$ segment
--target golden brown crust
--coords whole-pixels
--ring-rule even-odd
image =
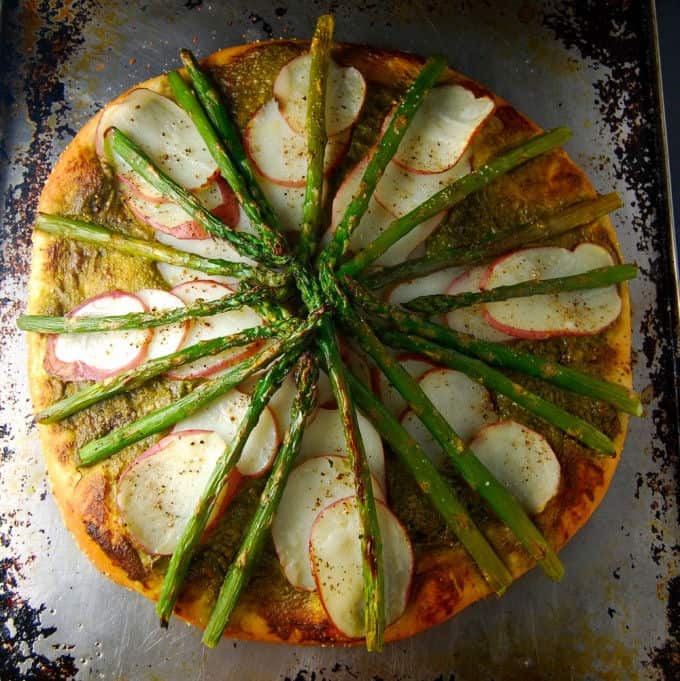
[[[78,434],[64,425],[40,425],[39,430],[52,488],[65,523],[86,555],[107,577],[152,599],[157,596],[161,577],[151,569],[151,562],[136,550],[118,523],[109,492],[109,471],[97,467],[80,471],[73,464]],[[447,619],[489,593],[486,584],[461,548],[432,552],[418,558],[410,602],[404,616],[387,630],[386,640],[402,639]],[[234,616],[226,635],[245,639],[306,644],[351,643],[330,624],[315,594],[293,594],[282,607],[246,595]],[[619,432],[615,439],[618,456],[612,459],[573,458],[566,484],[537,521],[554,546],[561,547],[585,523],[604,496],[616,468],[625,438],[627,418],[622,415]],[[61,156],[42,193],[39,209],[45,212],[82,212],[82,199],[103,192],[104,177],[93,147],[97,116],[82,129]],[[535,201],[550,209],[595,194],[591,184],[562,151],[538,160],[548,184],[523,183],[521,172],[498,188],[503,201],[530,206]],[[413,56],[347,45],[339,47],[338,58],[359,67],[369,80],[386,83],[412,77],[422,60]],[[484,128],[485,138],[476,141],[474,163],[479,164],[496,149],[539,130],[533,123],[502,100],[495,98],[498,105],[492,122]],[[54,261],[64,256],[56,239],[35,231],[28,313],[45,312],[43,302],[55,286]],[[616,323],[605,332],[611,355],[605,377],[630,387],[630,308],[627,287],[622,285],[623,311]],[[63,385],[46,374],[43,365],[46,344],[44,336],[29,334],[29,370],[32,400],[37,411],[62,396]],[[190,588],[178,605],[178,614],[189,622],[204,626],[209,613],[210,595]],[[267,48],[265,43],[228,48],[212,55],[205,62],[212,67],[222,67],[249,50]],[[517,577],[532,566],[519,551],[505,549],[504,557]],[[617,240],[609,219],[600,219],[591,232],[600,234],[618,254]],[[83,298],[98,293],[96,278],[81,277],[77,282]],[[447,78],[467,83],[481,93],[489,94],[487,89],[451,71]],[[159,77],[141,84],[167,94],[164,77]],[[492,539],[499,547],[509,544],[502,528],[492,530]],[[71,259],[82,255],[77,245],[69,246]]]

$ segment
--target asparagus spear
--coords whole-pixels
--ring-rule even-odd
[[[556,237],[581,225],[587,224],[621,207],[622,203],[617,193],[609,194],[579,202],[565,209],[541,219],[517,226],[489,235],[479,244],[457,248],[448,249],[436,254],[413,259],[397,265],[381,268],[371,273],[359,277],[364,286],[371,288],[379,288],[401,281],[420,277],[448,267],[465,265],[470,266],[480,264],[513,249],[550,237]]]
[[[257,371],[265,367],[282,354],[293,350],[314,330],[325,313],[325,308],[319,308],[311,313],[308,318],[296,326],[294,330],[287,337],[275,340],[259,352],[227,370],[219,377],[204,382],[188,394],[166,406],[146,414],[135,421],[112,431],[106,435],[85,445],[79,452],[79,465],[91,465],[102,461],[125,447],[153,434],[163,431],[228,391]]]
[[[512,582],[512,575],[470,517],[466,509],[451,487],[436,469],[420,446],[364,384],[350,372],[348,378],[353,396],[358,405],[373,423],[381,435],[410,471],[419,487],[441,516],[449,528],[459,539],[476,564],[491,589],[500,596]]]
[[[52,234],[113,249],[126,254],[158,262],[163,262],[182,267],[198,270],[207,274],[233,277],[253,281],[262,285],[274,287],[281,286],[287,281],[287,275],[260,267],[254,267],[245,263],[227,261],[220,259],[211,259],[178,250],[155,241],[149,241],[128,236],[115,232],[104,226],[68,217],[39,213],[35,224],[35,228]]]
[[[104,332],[157,327],[234,310],[249,306],[256,307],[267,299],[263,289],[250,289],[210,301],[199,301],[190,305],[171,309],[152,312],[131,313],[118,315],[84,316],[73,316],[57,317],[38,315],[23,315],[18,318],[17,323],[20,330],[50,334]]]
[[[542,280],[529,280],[510,285],[501,286],[477,292],[468,292],[451,295],[429,295],[416,298],[403,304],[407,309],[430,316],[482,303],[503,301],[520,297],[562,293],[567,292],[594,289],[609,286],[637,277],[637,266],[630,264],[621,264],[594,269],[579,274]]]
[[[299,361],[296,374],[297,394],[291,410],[291,422],[286,432],[283,443],[260,498],[260,502],[241,542],[238,552],[233,560],[225,578],[204,633],[202,642],[213,648],[219,641],[229,621],[241,594],[249,580],[254,566],[260,554],[270,526],[284,490],[289,474],[299,450],[306,423],[315,406],[317,397],[316,384],[318,373],[316,362],[312,354],[305,354]]]
[[[284,335],[295,328],[289,319],[276,324],[250,328],[238,333],[218,338],[202,341],[171,354],[149,360],[115,377],[92,385],[56,402],[38,413],[35,418],[40,423],[53,423],[64,419],[98,402],[118,394],[136,389],[153,378],[192,361],[236,347],[246,345],[258,340]]]
[[[178,71],[166,74],[174,96],[178,103],[189,115],[218,166],[222,175],[228,183],[246,214],[258,231],[266,252],[270,252],[272,257],[267,259],[276,264],[285,264],[286,260],[284,256],[285,244],[282,234],[273,229],[266,223],[260,206],[253,198],[244,179],[235,166],[227,153],[212,124],[192,90],[186,83]]]
[[[195,510],[184,529],[169,563],[156,607],[162,625],[166,626],[171,615],[197,545],[204,531],[211,513],[229,475],[238,463],[244,448],[263,411],[297,359],[297,350],[291,350],[280,358],[256,385],[247,409],[240,422],[236,434],[218,460],[196,506]]]
[[[234,163],[244,180],[253,199],[260,207],[265,222],[281,232],[282,227],[278,218],[268,202],[257,181],[254,171],[243,146],[240,133],[235,123],[223,103],[219,91],[212,81],[210,77],[200,66],[192,53],[186,49],[181,49],[179,55],[191,79],[192,84],[198,98]]]
[[[380,301],[354,281],[346,278],[345,283],[353,298],[376,319],[381,319],[385,324],[395,327],[402,332],[427,338],[443,346],[455,349],[464,354],[472,355],[491,365],[506,369],[515,370],[546,381],[569,391],[611,404],[621,411],[640,417],[643,411],[639,397],[623,386],[594,377],[569,367],[508,345],[479,340],[425,320],[396,306],[388,305]]]
[[[299,257],[306,262],[316,250],[322,217],[322,196],[324,172],[324,158],[327,139],[326,130],[326,89],[334,25],[334,21],[332,15],[323,15],[318,20],[310,49],[311,61],[309,77],[310,88],[315,89],[315,96],[308,97],[306,117],[307,139],[307,169],[306,188],[303,206],[302,224],[298,250]]]
[[[480,168],[460,178],[438,192],[408,213],[392,222],[373,242],[340,268],[340,275],[355,276],[378,258],[400,239],[424,221],[461,201],[470,194],[485,187],[495,179],[529,160],[556,148],[565,142],[572,135],[568,128],[557,128],[534,137],[490,161]]]
[[[270,265],[278,265],[283,264],[280,257],[267,252],[258,238],[253,235],[231,229],[209,211],[191,194],[158,169],[140,147],[131,140],[121,131],[114,127],[107,132],[106,141],[112,151],[119,155],[130,167],[164,196],[177,203],[188,215],[202,226],[206,232],[229,242],[240,254]]]
[[[432,359],[437,363],[462,372],[485,386],[491,390],[509,397],[512,401],[586,445],[597,453],[613,456],[617,453],[614,443],[603,433],[584,420],[575,416],[511,380],[501,373],[478,360],[451,349],[443,348],[423,338],[392,332],[386,332],[382,336],[386,343],[396,348],[418,352]]]
[[[348,305],[342,307],[344,322],[363,348],[408,403],[442,448],[464,481],[483,498],[513,533],[530,556],[539,563],[547,575],[554,579],[560,579],[563,574],[563,567],[553,549],[532,522],[513,495],[500,484],[491,473],[467,447],[432,403],[417,383],[403,367],[385,348],[365,321]]]
[[[422,102],[446,66],[445,60],[441,57],[434,57],[427,61],[414,81],[406,92],[395,112],[386,130],[372,155],[356,192],[336,228],[334,237],[322,256],[331,268],[346,251],[353,231],[359,223],[367,208],[376,186],[389,162],[395,154],[400,143]]]

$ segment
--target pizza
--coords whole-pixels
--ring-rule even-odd
[[[205,139],[174,95],[167,76],[157,76],[118,96],[80,130],[56,163],[42,193],[33,244],[28,313],[33,319],[58,319],[63,327],[28,327],[30,387],[51,487],[67,527],[91,562],[110,579],[158,601],[166,574],[215,469],[234,442],[262,381],[277,337],[267,329],[288,324],[246,291],[238,272],[261,272],[254,256],[259,233],[242,197],[218,166]],[[622,261],[617,239],[606,211],[577,219],[599,197],[583,171],[558,147],[518,165],[422,221],[373,260],[364,283],[383,280],[373,291],[375,304],[424,325],[438,325],[455,337],[564,370],[573,381],[606,388],[589,394],[513,366],[490,369],[492,362],[422,346],[406,334],[387,351],[453,431],[465,450],[522,511],[555,552],[582,527],[604,496],[623,449],[629,410],[607,397],[608,385],[618,396],[631,390],[629,297],[624,281],[494,299],[483,292],[530,283],[570,280],[595,270],[609,271]],[[264,503],[270,472],[287,446],[296,456],[292,461],[225,632],[229,637],[296,644],[352,644],[364,640],[360,498],[334,386],[320,366],[315,410],[308,412],[296,451],[291,443],[296,386],[292,363],[241,446],[240,458],[220,479],[177,595],[174,613],[204,628],[252,518]],[[386,641],[405,638],[446,620],[495,589],[452,528],[457,521],[412,469],[416,459],[462,507],[511,580],[519,577],[537,562],[485,500],[483,489],[472,489],[423,420],[419,406],[396,388],[354,333],[339,325],[339,356],[364,385],[408,446],[400,455],[377,426],[371,409],[359,408],[357,416],[380,534],[385,588]],[[458,183],[542,132],[535,123],[483,86],[448,68],[428,92],[387,164],[349,242],[349,256],[363,252],[389,226],[450,185]],[[307,183],[307,98],[313,66],[308,40],[277,40],[222,49],[200,63],[215,85],[240,137],[253,177],[292,245],[300,242]],[[382,141],[399,126],[401,100],[424,66],[422,57],[349,44],[334,44],[327,75],[320,249],[333,241]],[[256,368],[172,422],[129,438],[108,456],[97,445],[139,420],[204,394],[243,366]],[[201,219],[143,175],[109,143],[112,127],[136,143],[161,171],[203,208]],[[88,240],[46,229],[59,222],[106,228]],[[97,317],[137,322],[78,334],[71,324]],[[163,358],[209,343],[214,351],[170,367]],[[442,261],[422,276],[398,276],[403,263],[425,263]],[[275,299],[297,314],[303,303],[274,283]],[[428,315],[416,304],[433,296],[455,306]],[[472,256],[509,236],[515,243],[490,257]],[[532,229],[563,221],[570,228],[529,237]],[[80,407],[53,419],[55,406],[79,401]],[[463,253],[463,264],[442,265],[445,254]],[[138,381],[139,370],[153,365],[166,368]],[[221,342],[260,329],[236,346]],[[225,230],[231,241],[210,234],[205,225]],[[163,316],[164,324],[140,323]]]

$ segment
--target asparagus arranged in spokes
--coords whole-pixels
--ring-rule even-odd
[[[421,296],[403,304],[405,308],[430,316],[482,303],[502,301],[520,297],[562,293],[572,291],[586,290],[605,287],[635,278],[638,272],[636,265],[624,264],[599,268],[579,274],[542,280],[530,280],[511,285],[501,286],[477,292],[469,292],[452,295],[435,295]]]
[[[603,433],[584,420],[572,414],[516,383],[497,370],[476,359],[449,348],[443,348],[423,338],[392,332],[385,332],[382,336],[386,343],[396,348],[420,353],[440,364],[462,372],[481,383],[491,390],[509,397],[512,401],[599,453],[614,456],[616,452],[615,444]]]
[[[466,446],[416,382],[382,344],[365,321],[348,306],[342,306],[346,313],[343,319],[364,350],[374,361],[417,414],[419,418],[434,437],[465,482],[482,497],[513,533],[528,554],[540,564],[546,574],[555,580],[563,576],[563,567],[555,552],[529,518],[518,502],[494,477],[489,471]]]
[[[419,487],[469,553],[492,590],[500,596],[512,582],[511,574],[480,531],[451,487],[433,465],[418,443],[403,427],[366,386],[350,372],[348,376],[352,394],[358,405],[371,420],[385,440],[408,468]]]
[[[567,366],[510,346],[477,339],[422,319],[396,306],[385,304],[364,289],[355,280],[345,279],[345,285],[355,301],[376,319],[389,327],[394,327],[403,332],[429,339],[443,346],[452,348],[464,354],[471,355],[491,365],[524,373],[573,392],[611,404],[621,411],[637,416],[642,416],[642,405],[638,397],[623,386],[591,376]]]
[[[351,236],[367,211],[377,185],[394,156],[412,120],[447,66],[441,56],[428,60],[405,93],[366,164],[359,186],[338,222],[332,238],[311,267],[325,223],[322,197],[327,136],[326,103],[334,24],[331,15],[319,18],[311,45],[306,124],[307,168],[300,238],[295,250],[287,246],[280,222],[259,185],[238,129],[212,79],[187,49],[180,52],[190,82],[177,70],[167,75],[176,102],[187,113],[214,160],[211,178],[218,168],[258,234],[237,232],[211,213],[193,194],[164,174],[130,136],[113,127],[106,132],[105,145],[165,199],[175,203],[211,235],[228,241],[248,263],[238,263],[198,256],[154,242],[122,235],[104,226],[62,216],[38,215],[36,229],[150,260],[240,280],[240,290],[232,296],[168,310],[95,317],[25,315],[18,320],[20,329],[49,334],[117,331],[162,326],[250,306],[267,318],[269,324],[201,342],[141,364],[79,391],[43,409],[36,417],[42,423],[55,423],[105,399],[138,388],[154,378],[196,360],[263,339],[271,339],[251,355],[226,368],[218,377],[199,380],[190,393],[86,444],[78,454],[78,465],[95,465],[139,440],[165,431],[261,371],[249,403],[243,402],[235,435],[212,451],[216,464],[193,512],[189,509],[177,524],[177,533],[188,518],[164,576],[157,611],[164,627],[172,614],[200,540],[237,465],[252,432],[274,394],[296,363],[296,392],[286,432],[255,511],[244,532],[212,611],[202,642],[211,647],[218,643],[253,572],[317,400],[318,364],[326,368],[344,434],[347,457],[355,488],[363,586],[364,634],[368,650],[381,650],[386,622],[386,569],[379,519],[383,489],[374,497],[374,483],[355,408],[361,408],[470,556],[493,593],[502,594],[513,581],[512,565],[505,565],[453,489],[416,440],[360,379],[345,368],[335,324],[342,324],[377,366],[443,451],[457,473],[509,529],[530,557],[553,579],[562,577],[563,565],[516,498],[462,440],[425,391],[383,344],[410,351],[467,375],[460,377],[478,389],[496,392],[600,454],[616,455],[615,444],[594,426],[509,379],[501,370],[517,371],[640,416],[641,401],[627,389],[514,347],[480,340],[428,321],[425,317],[483,303],[611,286],[637,276],[634,265],[617,265],[552,279],[530,280],[477,292],[417,297],[402,307],[385,304],[366,290],[431,273],[455,265],[479,265],[527,243],[553,237],[609,213],[622,204],[616,193],[582,201],[551,215],[485,237],[476,245],[451,249],[365,274],[364,270],[415,227],[526,162],[559,147],[572,134],[564,127],[534,136],[445,187],[391,223],[372,243],[343,263]],[[269,451],[272,458],[279,440],[273,437]],[[354,563],[359,580],[359,552]]]
[[[438,253],[412,259],[397,265],[381,268],[369,273],[361,274],[358,278],[365,287],[373,289],[422,276],[450,267],[479,265],[513,249],[549,238],[558,236],[579,226],[587,224],[616,210],[623,205],[618,194],[611,193],[591,199],[584,200],[546,217],[490,234],[478,244],[448,249]]]
[[[291,421],[284,437],[283,442],[261,496],[259,505],[246,531],[225,578],[203,636],[203,642],[210,647],[217,645],[227,625],[257,561],[285,487],[287,479],[299,450],[305,426],[316,404],[318,370],[315,358],[310,354],[304,354],[299,361],[296,373],[297,394],[291,410]]]
[[[257,181],[254,171],[245,151],[238,128],[224,106],[221,95],[211,80],[210,76],[203,71],[191,51],[183,48],[180,52],[180,57],[190,77],[192,85],[199,100],[215,129],[222,139],[223,144],[233,162],[243,178],[252,197],[260,209],[266,223],[280,231],[281,226],[277,216],[269,204]]]
[[[226,350],[249,344],[259,340],[285,335],[295,329],[294,320],[284,320],[275,324],[253,327],[231,335],[202,341],[165,356],[149,360],[113,378],[94,384],[56,402],[36,414],[36,420],[41,423],[53,423],[64,419],[92,405],[115,395],[133,390],[143,385],[153,378],[203,357],[215,355]]]
[[[82,242],[106,247],[133,256],[157,262],[162,262],[177,266],[199,271],[212,276],[228,276],[268,286],[275,287],[284,285],[289,277],[286,273],[238,262],[207,258],[170,247],[159,242],[135,238],[111,230],[104,226],[69,217],[39,213],[35,225],[36,229],[56,235]]]
[[[275,365],[257,383],[250,400],[249,406],[238,427],[236,435],[216,464],[214,469],[189,522],[185,527],[176,549],[173,553],[165,575],[156,610],[163,625],[167,625],[198,542],[205,529],[210,516],[229,475],[237,464],[251,433],[257,424],[261,414],[297,359],[297,352],[295,348],[279,358]]]
[[[211,301],[199,301],[193,304],[173,309],[117,315],[55,317],[39,315],[23,315],[18,318],[17,325],[21,330],[45,333],[80,333],[103,332],[157,327],[186,321],[192,319],[210,316],[224,312],[240,309],[246,306],[256,307],[267,300],[266,291],[259,289],[250,289]]]
[[[325,308],[320,308],[309,314],[307,319],[299,323],[287,337],[274,340],[271,344],[242,362],[228,369],[218,378],[207,380],[192,391],[171,404],[146,414],[135,421],[112,431],[106,435],[85,445],[79,452],[80,465],[91,465],[105,459],[124,448],[146,437],[164,431],[237,385],[257,371],[264,368],[282,354],[293,350],[311,334],[325,314]]]
[[[425,220],[458,203],[472,193],[478,191],[499,177],[529,160],[561,146],[572,135],[568,128],[557,128],[534,137],[490,161],[480,168],[460,178],[434,195],[405,215],[396,220],[367,247],[351,260],[340,267],[340,275],[355,276],[378,258],[400,239]]]
[[[322,201],[325,150],[327,141],[326,128],[326,90],[334,23],[332,15],[326,15],[319,18],[310,49],[311,61],[309,79],[310,87],[314,89],[315,96],[309,96],[307,100],[306,125],[307,131],[307,174],[300,239],[298,246],[300,260],[308,261],[315,252],[320,232],[323,206]]]
[[[259,250],[263,245],[265,252],[270,251],[271,255],[267,254],[266,261],[272,261],[276,264],[285,264],[286,260],[283,256],[285,249],[285,243],[281,234],[266,223],[260,206],[252,197],[245,180],[237,170],[219,138],[209,118],[191,89],[177,71],[167,74],[173,94],[180,105],[188,113],[214,159],[223,177],[228,183],[246,214],[258,230],[262,243],[255,241]]]
[[[164,196],[174,201],[193,219],[210,234],[227,241],[242,255],[251,257],[257,261],[271,265],[282,264],[281,257],[267,250],[259,239],[253,235],[236,231],[226,225],[209,211],[190,193],[176,183],[158,168],[137,144],[116,128],[111,128],[106,135],[106,141],[112,151],[117,154],[138,174]]]

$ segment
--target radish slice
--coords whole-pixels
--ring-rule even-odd
[[[375,190],[375,199],[392,214],[400,216],[409,212],[459,178],[471,172],[471,166],[468,158],[463,157],[451,168],[440,173],[427,174],[410,172],[393,161],[388,164],[382,177]]]
[[[189,331],[191,321],[187,321],[153,328],[153,335],[147,351],[147,359],[152,359],[176,352],[182,345]],[[150,312],[174,309],[185,306],[181,299],[172,293],[159,289],[150,288],[141,290],[136,293]]]
[[[464,442],[471,440],[482,426],[497,419],[497,415],[489,393],[484,387],[460,372],[443,368],[437,368],[429,371],[420,378],[419,385],[433,404]],[[409,410],[401,420],[403,426],[421,445],[426,453],[435,465],[442,466],[447,457],[437,442],[413,411]]]
[[[272,524],[272,535],[276,551],[287,579],[296,588],[311,591],[315,590],[315,585],[309,553],[309,544],[312,525],[321,510],[338,500],[356,494],[352,473],[347,459],[339,456],[316,456],[302,463],[292,471],[287,482],[277,511]],[[384,495],[377,481],[373,477],[373,489],[376,500],[384,501]]]
[[[470,444],[470,448],[480,460],[491,472],[518,500],[527,511],[532,514],[540,513],[549,501],[557,494],[560,481],[560,464],[554,452],[544,437],[538,433],[515,421],[509,420],[485,426]]]
[[[323,510],[313,524],[309,548],[317,587],[325,609],[333,624],[345,635],[356,639],[365,635],[364,608],[364,587],[360,540],[361,526],[356,498],[351,497],[336,502]],[[391,624],[403,614],[408,601],[414,566],[413,550],[407,533],[395,515],[381,502],[377,502],[376,506],[381,537],[383,546],[382,557],[385,568],[385,620],[387,625]]]
[[[376,369],[377,381],[377,393],[382,403],[395,417],[399,418],[404,412],[408,408],[408,404],[397,390],[379,369]],[[397,355],[396,358],[410,375],[416,380],[420,380],[426,373],[434,368],[434,364],[417,356],[407,354]]]
[[[45,360],[47,372],[68,381],[91,380],[102,380],[138,365],[146,358],[149,344],[153,335],[152,329],[82,333],[66,333],[49,336],[47,351]],[[140,297],[121,291],[114,291],[89,299],[70,312],[67,316],[104,316],[146,312],[146,308]]]
[[[195,430],[174,433],[164,438],[140,455],[125,469],[117,483],[117,502],[126,529],[148,553],[166,555],[173,553],[189,520],[193,514],[217,461],[227,447],[225,441],[214,431]],[[235,472],[229,479],[211,516],[209,524],[213,524],[236,490],[240,476]]]
[[[245,329],[262,325],[262,318],[251,308],[246,306],[240,309],[195,319],[184,343],[187,347],[201,341],[237,333]],[[256,352],[262,344],[259,340],[248,345],[228,350],[213,356],[205,357],[173,370],[167,375],[176,379],[189,379],[211,375],[241,361]],[[233,295],[233,290],[227,286],[212,280],[199,280],[180,284],[171,291],[188,306],[201,300],[210,301]]]
[[[604,288],[519,298],[486,305],[486,318],[492,326],[515,337],[537,339],[563,335],[585,335],[598,333],[616,320],[621,312],[621,301],[616,284]],[[534,279],[539,280],[573,275],[614,264],[612,257],[604,247],[590,243],[581,243],[573,251],[557,247],[542,247],[522,249],[500,258],[492,265],[482,286],[487,289]]]
[[[447,85],[434,88],[427,96],[419,109],[400,144],[394,159],[396,163],[409,170],[422,173],[440,173],[453,167],[464,153],[477,130],[494,109],[493,100],[488,97],[476,97],[473,92],[459,85]]]
[[[240,423],[248,408],[251,397],[235,388],[174,426],[173,432],[192,430],[204,430],[215,431],[227,445],[234,440]],[[273,412],[266,406],[257,424],[249,436],[237,466],[239,473],[244,476],[259,476],[269,469],[277,452],[280,442],[279,426]]]
[[[372,243],[397,217],[386,209],[372,197],[368,205],[368,209],[359,224],[353,232],[350,241],[350,250],[355,253]],[[440,223],[446,213],[442,212],[422,223],[401,239],[376,260],[377,265],[389,266],[400,263],[407,259],[414,249],[428,237]],[[360,161],[349,173],[339,187],[332,204],[332,220],[330,230],[326,231],[328,239],[344,215],[346,209],[358,188],[370,156]]]
[[[392,304],[402,304],[420,296],[440,294],[446,293],[453,279],[457,278],[464,270],[460,267],[450,267],[430,274],[425,276],[405,281],[397,284],[386,291],[386,300]]]
[[[347,449],[341,417],[338,409],[326,409],[320,408],[308,424],[303,436],[298,460],[303,461],[309,458],[323,454],[347,456]],[[382,440],[376,429],[361,413],[357,413],[359,428],[363,441],[369,467],[382,489],[386,490],[384,451]]]
[[[343,67],[331,59],[329,63],[326,97],[326,127],[328,136],[336,135],[353,125],[358,118],[364,103],[366,91],[366,83],[360,71],[353,67]],[[273,92],[279,107],[289,126],[298,133],[304,133],[306,129],[307,98],[309,89],[309,77],[311,58],[308,53],[293,59],[281,69],[274,83]]]
[[[169,234],[180,240],[193,239],[201,240],[210,238],[198,222],[192,220],[180,206],[171,201],[157,202],[147,200],[142,198],[126,184],[121,184],[121,195],[129,209],[137,219],[155,229]],[[235,228],[238,223],[240,214],[238,204],[232,191],[225,181],[220,178],[205,187],[193,192],[202,205],[223,221],[227,225]]]
[[[187,113],[172,100],[146,88],[138,88],[133,90],[121,100],[105,108],[98,123],[96,134],[96,146],[100,157],[105,154],[104,136],[111,127],[116,127],[135,142],[165,174],[181,186],[192,189],[204,186],[218,174],[217,166],[206,146]],[[129,165],[114,154],[110,160],[120,172],[130,172]]]
[[[479,339],[494,342],[503,342],[514,339],[513,337],[491,326],[486,317],[486,306],[482,303],[449,312],[446,316],[447,324],[454,330],[471,335]],[[467,292],[480,292],[480,284],[487,277],[489,266],[480,266],[474,268],[454,279],[446,293],[452,295]]]
[[[272,99],[265,103],[251,119],[246,130],[245,141],[248,154],[261,174],[274,183],[290,187],[301,187],[305,185],[307,169],[307,145],[306,136],[292,130],[280,112],[276,102]],[[349,131],[329,138],[325,155],[325,172],[329,173],[340,161],[348,148],[352,136]]]

